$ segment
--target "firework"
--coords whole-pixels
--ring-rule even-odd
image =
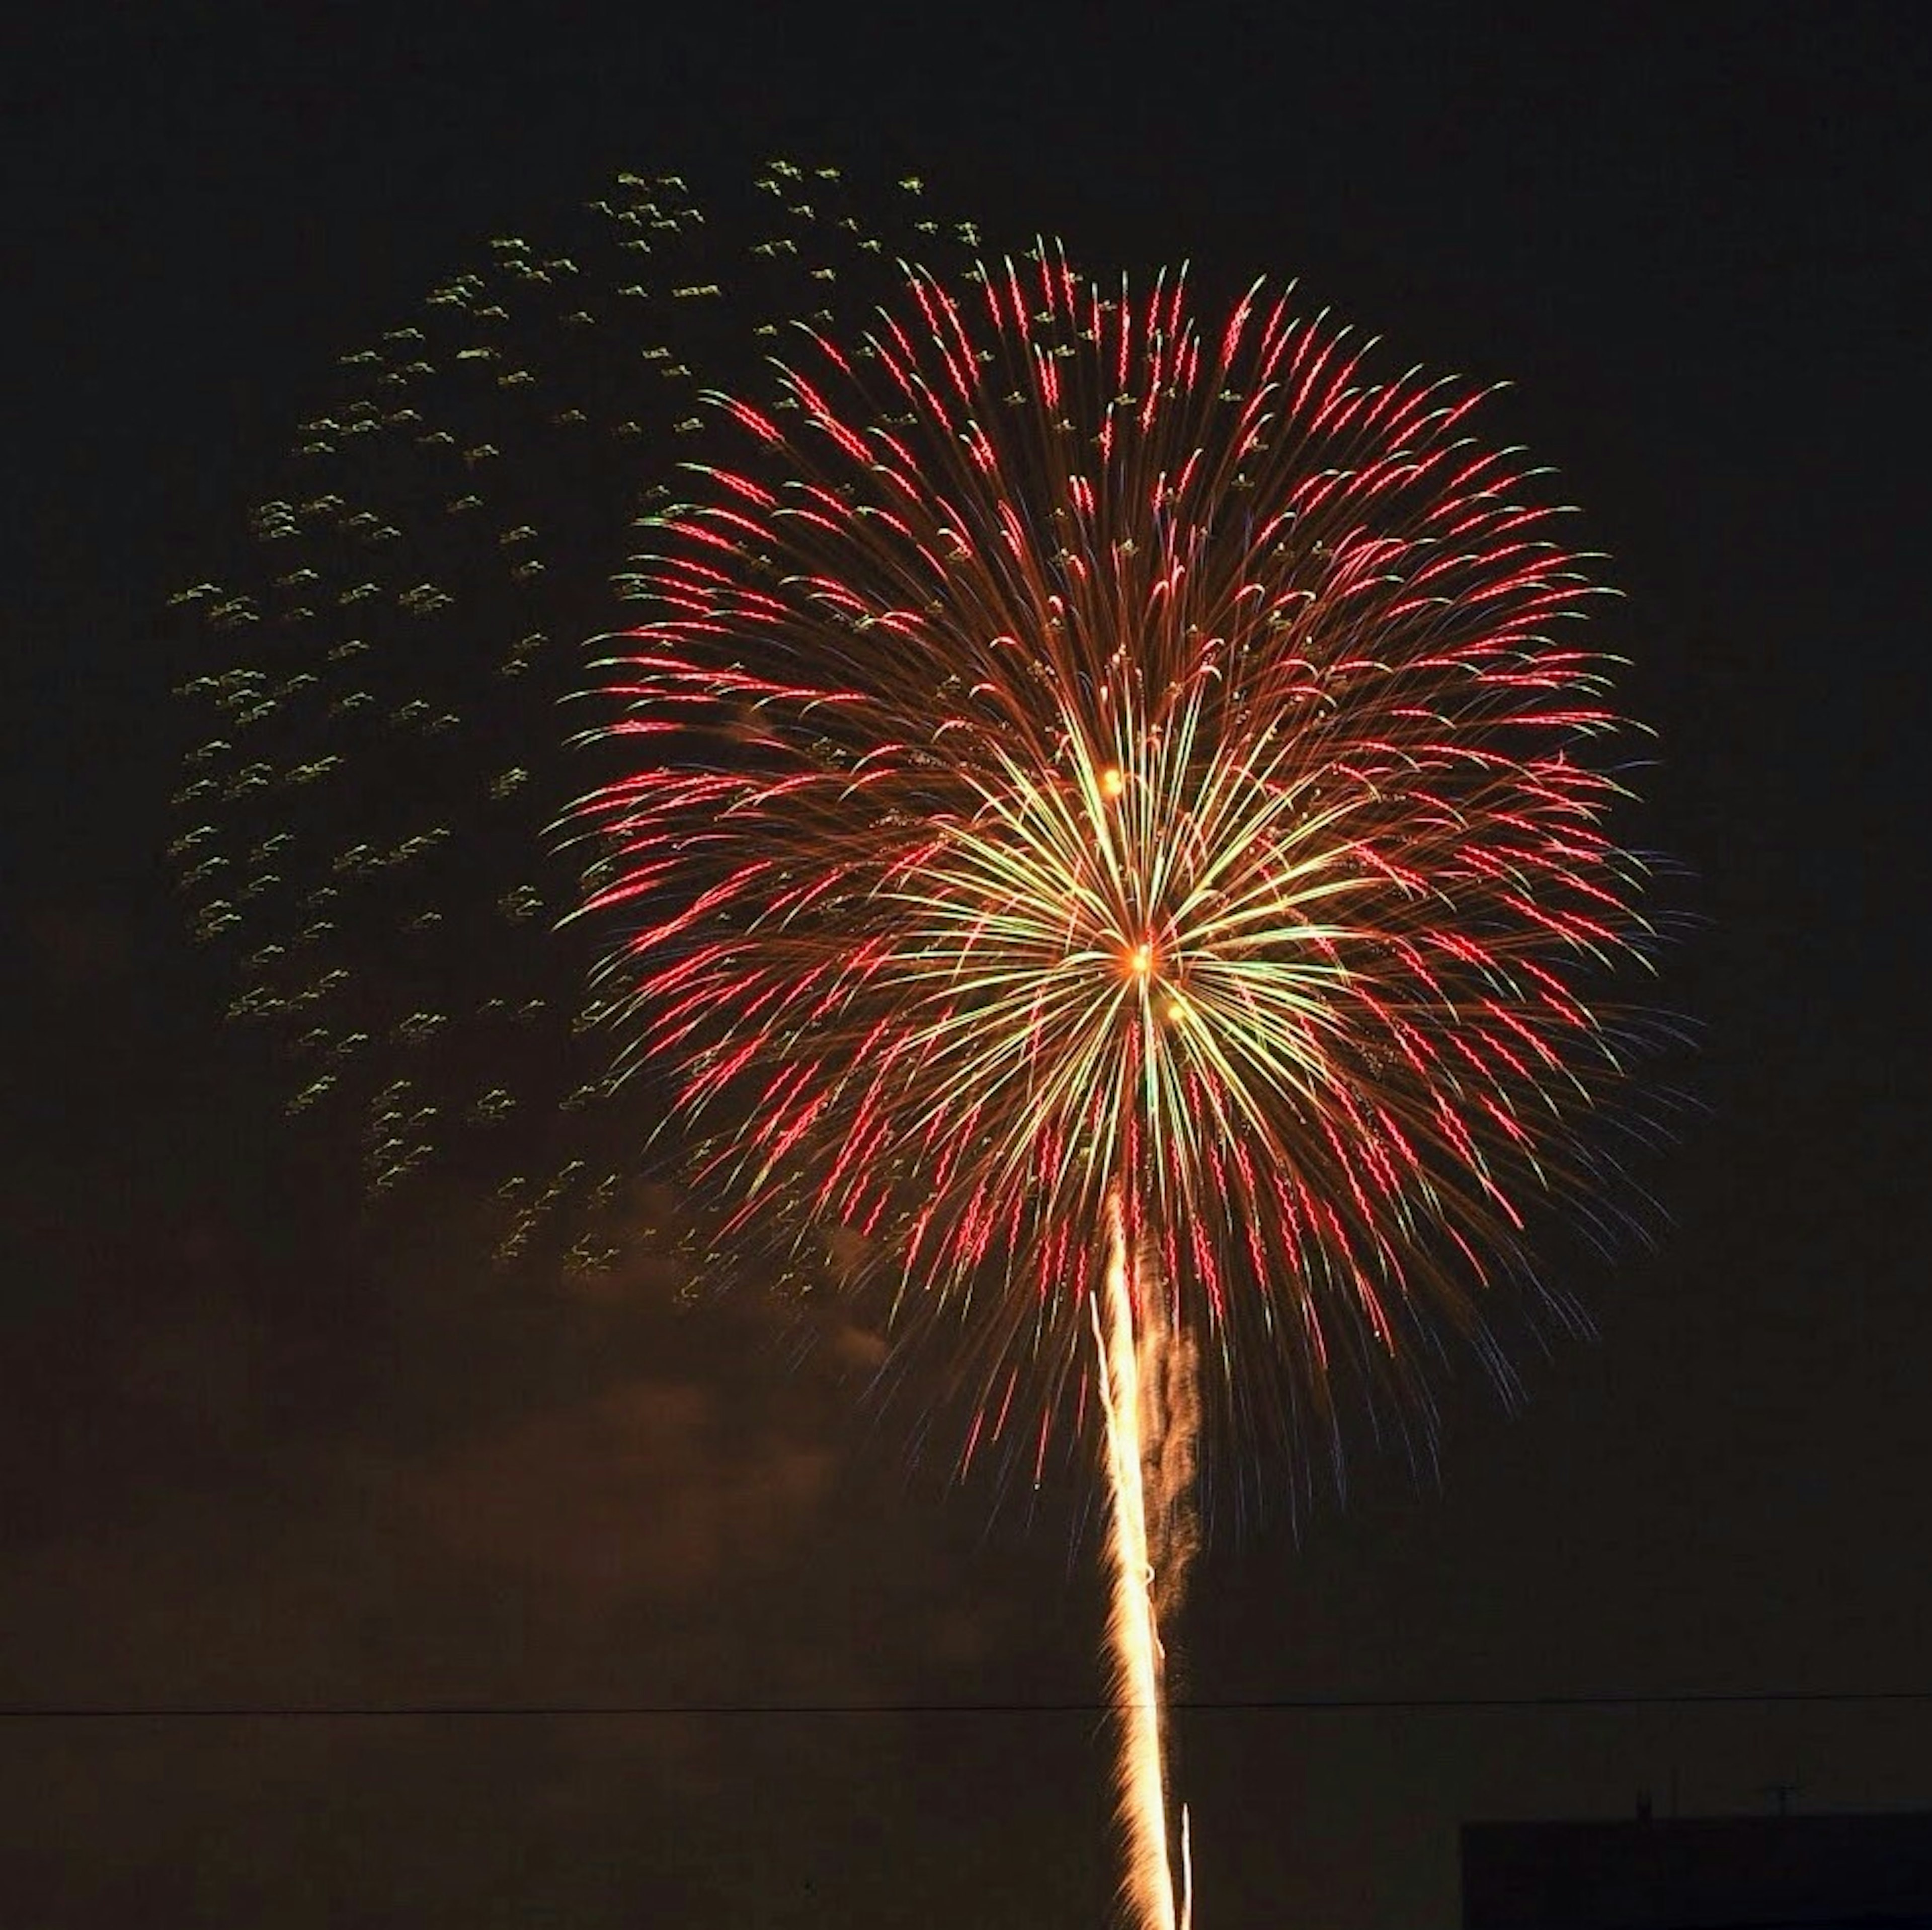
[[[785,379],[790,413],[722,402],[742,428],[743,459],[706,468],[639,570],[653,611],[608,668],[609,726],[636,767],[580,807],[604,849],[587,910],[613,934],[602,975],[639,1059],[674,1070],[685,1113],[716,1135],[704,1178],[736,1202],[734,1230],[790,1241],[836,1223],[870,1238],[901,1303],[956,1313],[975,1353],[982,1435],[1042,1426],[1022,1380],[1089,1383],[1086,1307],[1102,1273],[1106,1202],[1115,1193],[1174,1331],[1197,1345],[1220,1415],[1246,1428],[1274,1366],[1318,1385],[1342,1362],[1399,1358],[1436,1316],[1474,1328],[1478,1289],[1525,1264],[1526,1212],[1591,1182],[1580,1128],[1624,1075],[1620,1037],[1594,1010],[1608,969],[1643,943],[1637,864],[1610,839],[1604,665],[1569,635],[1594,590],[1514,462],[1466,434],[1476,398],[1445,382],[1366,380],[1359,350],[1258,289],[1210,334],[1175,281],[1108,296],[1045,251],[955,291],[925,277],[856,344],[815,338]]]
[[[318,378],[272,494],[249,517],[252,542],[172,599],[200,658],[182,693],[200,734],[177,788],[170,851],[194,932],[227,974],[232,1018],[274,1042],[286,1070],[287,1109],[356,1147],[368,1193],[386,1204],[440,1189],[443,1244],[602,1272],[638,1242],[634,1127],[609,1105],[609,1054],[585,991],[590,935],[555,927],[579,893],[577,869],[544,836],[584,775],[566,755],[557,704],[584,680],[584,640],[622,621],[628,534],[638,510],[668,498],[678,458],[698,442],[698,370],[755,384],[766,350],[800,317],[854,326],[897,281],[892,258],[915,245],[937,260],[969,260],[960,229],[902,185],[848,184],[833,170],[777,160],[751,182],[699,195],[680,177],[627,173],[533,236],[497,233]],[[682,1233],[701,1244],[702,1217],[683,1215]]]
[[[838,1225],[864,1237],[902,1321],[949,1322],[975,1397],[968,1452],[1025,1430],[1036,1474],[1056,1420],[1096,1395],[1106,1412],[1114,1520],[1114,1622],[1136,1913],[1148,1925],[1176,1920],[1160,1747],[1157,1537],[1148,1527],[1186,1484],[1147,1476],[1145,1358],[1198,1362],[1204,1403],[1240,1445],[1342,1369],[1396,1376],[1444,1318],[1481,1341],[1480,1290],[1526,1268],[1528,1212],[1594,1184],[1583,1129],[1624,1076],[1624,1049],[1600,1001],[1613,968],[1645,947],[1641,866],[1612,841],[1606,666],[1574,634],[1594,587],[1517,461],[1468,434],[1480,396],[1448,381],[1371,378],[1360,347],[1261,286],[1210,327],[1178,278],[1106,292],[1046,246],[950,284],[921,271],[860,338],[807,329],[784,364],[780,407],[711,397],[740,431],[740,453],[695,471],[691,501],[663,515],[638,577],[651,612],[607,668],[605,728],[632,764],[577,814],[600,851],[585,909],[612,935],[602,975],[638,1062],[671,1070],[683,1112],[709,1138],[700,1177],[733,1203],[729,1233],[789,1247]],[[1166,1433],[1191,1473],[1192,1419]]]
[[[294,1068],[291,1110],[346,1113],[376,1193],[451,1165],[496,1193],[501,1253],[557,1229],[572,1265],[606,1266],[635,1229],[625,1201],[638,1139],[624,1077],[671,1082],[701,1190],[766,1277],[809,1280],[832,1232],[859,1291],[883,1290],[901,1337],[940,1340],[969,1406],[964,1451],[1040,1479],[1051,1451],[1104,1446],[1112,1652],[1130,1905],[1142,1925],[1171,1930],[1190,1913],[1186,1822],[1170,1823],[1162,1650],[1193,1549],[1196,1451],[1238,1474],[1340,1411],[1337,1389],[1409,1395],[1446,1327],[1490,1358],[1486,1289],[1525,1276],[1542,1202],[1598,1217],[1600,1120],[1623,1089],[1631,1034],[1610,998],[1618,968],[1647,947],[1641,865],[1612,840],[1619,725],[1577,623],[1598,592],[1530,470],[1470,432],[1481,396],[1453,382],[1375,374],[1372,350],[1263,286],[1208,322],[1180,276],[1103,290],[1050,248],[976,267],[976,230],[950,222],[851,212],[831,173],[776,163],[758,184],[758,225],[708,221],[675,177],[622,177],[560,247],[506,238],[344,368],[343,389],[302,431],[286,492],[257,513],[258,566],[184,592],[230,659],[188,686],[218,733],[191,756],[173,850],[200,938],[232,955],[236,1016],[279,1030]],[[596,744],[615,772],[570,814],[562,851],[543,836],[567,794],[552,705],[585,680],[571,640],[610,621],[622,596],[644,617],[603,667]],[[621,553],[640,501],[644,554]],[[732,395],[699,391],[722,361]]]
[[[1174,1358],[1152,1302],[1153,1319],[1136,1316],[1134,1290],[1138,1270],[1126,1238],[1125,1214],[1118,1193],[1108,1201],[1108,1255],[1103,1290],[1092,1310],[1111,1502],[1109,1641],[1114,1666],[1114,1705],[1121,1729],[1118,1781],[1119,1817],[1127,1850],[1122,1887],[1141,1923],[1152,1930],[1186,1930],[1191,1913],[1191,1873],[1184,1874],[1178,1898],[1169,1838],[1164,1664],[1156,1589],[1170,1619],[1184,1580],[1192,1439],[1191,1380],[1184,1354]],[[1158,1396],[1163,1384],[1181,1393],[1182,1412],[1169,1412]],[[1179,1466],[1160,1452],[1164,1441],[1182,1448]],[[1186,1820],[1182,1811],[1182,1850],[1185,1872]]]

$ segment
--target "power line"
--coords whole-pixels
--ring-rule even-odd
[[[961,1715],[1006,1717],[1109,1714],[1117,1705],[1098,1699],[967,1702],[660,1703],[614,1704],[419,1703],[384,1704],[268,1704],[180,1703],[144,1705],[0,1705],[0,1721],[212,1721],[435,1719],[438,1720],[840,1718]],[[1289,1697],[1184,1700],[1170,1703],[1172,1712],[1182,1715],[1535,1711],[1646,1707],[1825,1705],[1852,1706],[1932,1703],[1932,1690],[1764,1690],[1495,1696]]]

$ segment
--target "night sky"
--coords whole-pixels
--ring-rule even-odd
[[[1060,1496],[1030,1525],[855,1409],[836,1349],[800,1361],[754,1298],[695,1312],[668,1255],[643,1253],[598,1289],[494,1280],[433,1191],[373,1221],[327,1136],[282,1117],[284,1075],[258,1041],[221,1022],[230,987],[188,939],[160,853],[188,725],[168,694],[195,664],[165,594],[232,549],[248,512],[337,355],[387,326],[485,237],[542,227],[615,169],[744,173],[769,152],[887,177],[916,170],[1000,233],[1064,234],[1085,261],[1148,268],[1190,257],[1211,286],[1284,273],[1393,342],[1406,362],[1516,384],[1494,422],[1560,471],[1627,599],[1606,639],[1634,659],[1624,701],[1660,732],[1645,837],[1681,855],[1698,927],[1669,960],[1663,997],[1701,1033],[1679,1144],[1645,1175],[1665,1209],[1655,1253],[1563,1281],[1599,1331],[1522,1362],[1526,1397],[1507,1412],[1479,1373],[1442,1388],[1440,1453],[1420,1470],[1365,1442],[1345,1500],[1225,1538],[1202,1566],[1180,1634],[1179,1776],[1194,1810],[1202,1929],[1441,1930],[1456,1920],[1456,1830],[1464,1819],[1930,1805],[1924,181],[1932,178],[1932,31],[1901,6],[1486,9],[56,9],[0,56],[10,258],[7,347],[8,939],[1,958],[10,1148],[1,1171],[0,1916],[48,1927],[153,1924],[1091,1924],[1109,1891],[1097,1592]]]

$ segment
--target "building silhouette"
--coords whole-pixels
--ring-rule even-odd
[[[1462,1930],[1932,1930],[1932,1812],[1654,1818],[1643,1801],[1634,1820],[1466,1823],[1461,1831]]]

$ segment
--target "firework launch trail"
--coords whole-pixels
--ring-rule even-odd
[[[1118,1195],[1108,1202],[1108,1253],[1103,1292],[1092,1307],[1105,1429],[1110,1507],[1108,1640],[1118,1733],[1118,1813],[1126,1845],[1121,1889],[1138,1930],[1189,1930],[1192,1902],[1185,1808],[1180,1813],[1182,1872],[1178,1893],[1173,1865],[1163,1647],[1156,1598],[1168,1592],[1178,1603],[1189,1547],[1174,1529],[1192,1507],[1188,1484],[1173,1485],[1176,1472],[1191,1472],[1193,1425],[1191,1378],[1165,1331],[1154,1297],[1146,1295],[1129,1241]],[[1145,1319],[1136,1319],[1137,1298],[1150,1307]]]

